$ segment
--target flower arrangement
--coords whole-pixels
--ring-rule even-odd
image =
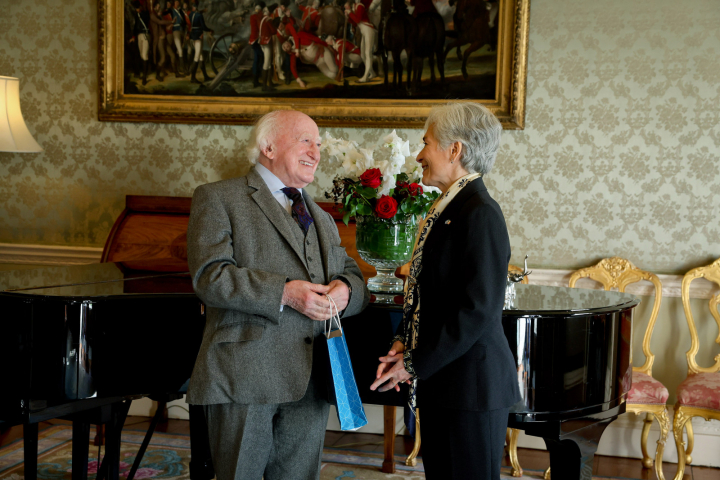
[[[403,141],[394,130],[371,149],[360,148],[357,142],[337,139],[326,132],[321,152],[327,154],[330,160],[341,164],[345,172],[345,176],[339,176],[334,180],[332,191],[324,195],[340,205],[344,223],[348,224],[351,217],[362,215],[372,215],[384,220],[391,220],[397,217],[424,216],[440,194],[438,190],[421,186],[422,171],[415,159],[418,152],[410,153],[409,141]]]

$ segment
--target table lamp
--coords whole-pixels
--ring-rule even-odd
[[[0,152],[7,152],[30,153],[42,152],[43,148],[37,143],[28,129],[23,118],[20,107],[19,86],[19,78],[0,76]]]

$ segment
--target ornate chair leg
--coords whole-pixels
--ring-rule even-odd
[[[406,459],[405,464],[408,466],[416,466],[417,462],[416,458],[419,452],[421,444],[420,420],[419,415],[419,408],[416,408],[416,418],[415,429],[416,427],[415,436],[415,441],[413,449]]]
[[[655,470],[658,480],[665,480],[662,465],[664,449],[665,444],[670,427],[670,421],[666,408],[664,408],[662,412],[655,415],[660,427],[660,436],[657,443],[657,447],[655,459]]]
[[[510,458],[511,466],[511,475],[514,477],[520,477],[523,475],[523,471],[519,463],[519,460],[517,454],[517,444],[520,430],[516,429],[510,429],[510,441],[508,444],[508,449]]]
[[[543,475],[543,480],[551,480],[551,467],[548,467],[545,471]]]
[[[686,453],[686,464],[691,464],[692,460],[691,454],[694,448],[694,433],[691,420],[685,424],[685,429],[687,433],[687,445],[685,453]]]
[[[511,433],[512,429],[507,427],[506,432],[505,443],[505,447],[504,449],[505,455],[509,455],[509,451],[511,440]]]
[[[691,418],[690,416],[685,414],[681,407],[679,408],[676,407],[673,424],[673,431],[678,457],[678,468],[674,480],[682,480],[684,476],[686,461],[685,443],[683,441],[683,432],[685,425]]]
[[[653,422],[653,417],[652,413],[646,413],[641,436],[641,449],[643,457],[642,462],[643,467],[647,469],[652,468],[653,462],[652,458],[649,455],[647,449],[647,441],[651,426]]]

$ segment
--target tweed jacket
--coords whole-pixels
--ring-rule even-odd
[[[262,178],[254,168],[246,176],[199,186],[193,196],[188,231],[188,261],[195,292],[206,306],[206,323],[201,346],[189,384],[187,402],[191,404],[215,404],[219,403],[262,404],[291,402],[302,398],[308,385],[313,364],[313,345],[322,325],[287,306],[280,308],[285,282],[292,280],[313,281],[303,258],[303,249],[290,229],[297,228],[279,203],[273,196]],[[325,278],[329,281],[341,276],[352,285],[352,295],[344,313],[345,317],[357,314],[365,308],[370,298],[358,266],[341,245],[335,220],[303,192],[307,207],[314,220]]]

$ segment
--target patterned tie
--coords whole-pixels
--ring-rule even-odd
[[[303,231],[306,235],[313,220],[307,211],[301,192],[298,189],[290,187],[286,187],[281,189],[285,195],[293,201],[292,208],[292,216],[293,218]]]

